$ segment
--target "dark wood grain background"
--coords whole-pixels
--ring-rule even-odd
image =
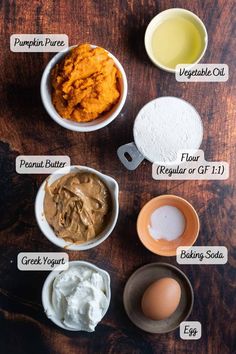
[[[229,354],[236,353],[236,261],[235,208],[236,76],[235,68],[236,54],[236,2],[232,0],[206,1],[202,0],[164,1],[87,0],[81,1],[58,0],[52,1],[0,1],[1,19],[1,52],[0,86],[1,94],[0,109],[1,125],[0,158],[1,164],[0,187],[0,354],[67,354],[83,353],[136,354],[169,353]],[[83,252],[68,252],[71,260],[80,259],[90,261],[110,272],[112,283],[112,300],[108,313],[93,334],[65,332],[53,325],[45,316],[41,303],[41,289],[48,272],[21,272],[17,270],[16,258],[19,251],[60,251],[42,235],[37,226],[34,215],[34,200],[39,186],[45,175],[16,175],[15,170],[15,157],[20,154],[65,154],[70,156],[73,164],[88,165],[116,178],[120,187],[120,213],[118,223],[111,237],[95,249]],[[149,335],[136,328],[127,318],[122,303],[122,295],[125,282],[135,269],[152,261],[165,261],[176,265],[175,258],[157,257],[144,248],[137,238],[136,229],[136,220],[139,210],[150,198],[165,193],[171,193],[184,197],[194,205],[200,216],[201,228],[196,245],[225,245],[229,251],[229,264],[222,266],[180,266],[194,284],[195,302],[190,319],[200,321],[203,328],[202,338],[197,341],[181,341],[178,330],[164,335]],[[12,53],[9,49],[9,36],[14,33],[67,33],[71,44],[89,42],[103,47],[114,53],[122,63],[127,74],[129,89],[126,104],[121,114],[112,124],[98,132],[86,133],[75,133],[62,128],[52,121],[45,111],[40,100],[39,85],[43,69],[53,54],[47,53]],[[130,172],[123,167],[116,156],[116,150],[122,144],[132,141],[132,126],[136,115],[142,106],[152,99],[164,95],[172,95],[184,98],[195,106],[202,117],[204,125],[204,138],[203,147],[207,160],[224,160],[230,162],[230,178],[226,181],[154,181],[151,177],[151,164],[145,161],[136,171]],[[155,68],[146,55],[143,43],[144,31],[151,18],[159,12],[171,7],[183,7],[193,11],[206,23],[210,42],[203,62],[216,63],[228,63],[230,70],[230,77],[227,83],[177,83],[174,76]]]

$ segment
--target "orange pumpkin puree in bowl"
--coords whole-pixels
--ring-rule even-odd
[[[64,118],[79,122],[86,122],[94,120],[104,113],[109,111],[117,102],[120,96],[119,87],[119,79],[121,75],[115,65],[113,60],[105,49],[99,47],[93,48],[88,44],[82,44],[72,49],[68,55],[58,64],[53,68],[51,73],[52,93],[52,102],[59,115]]]

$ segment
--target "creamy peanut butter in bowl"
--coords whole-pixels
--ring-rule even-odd
[[[58,170],[53,173],[42,183],[37,194],[35,204],[35,214],[38,225],[42,232],[51,242],[60,247],[70,250],[84,250],[92,248],[104,241],[111,233],[114,228],[117,221],[119,208],[118,195],[118,183],[111,177],[103,174],[94,169],[83,166],[70,166]]]

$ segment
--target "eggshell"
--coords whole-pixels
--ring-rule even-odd
[[[141,303],[141,307],[143,312],[145,316],[153,320],[161,320],[165,319],[169,317],[174,313],[178,306],[180,301],[181,295],[181,289],[179,283],[175,279],[166,277],[152,283],[146,290],[143,295]]]

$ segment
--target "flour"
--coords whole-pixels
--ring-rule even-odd
[[[198,150],[201,144],[203,136],[203,127],[201,119],[195,108],[185,101],[181,99],[173,97],[161,97],[150,102],[142,108],[137,117],[134,124],[134,138],[136,146],[146,159],[159,164],[172,163],[176,160],[178,151],[191,149],[192,150]]]

